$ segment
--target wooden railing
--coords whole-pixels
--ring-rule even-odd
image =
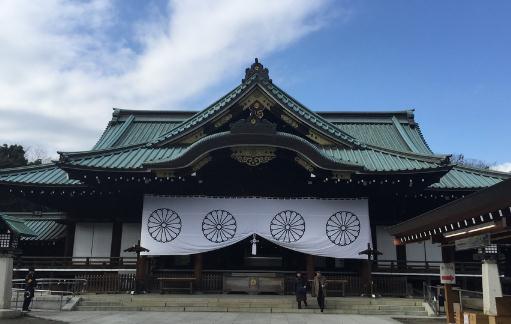
[[[14,265],[17,269],[27,268],[31,266],[38,269],[84,269],[88,268],[105,269],[119,268],[128,269],[135,269],[136,265],[136,257],[51,257],[29,256],[21,256],[17,258],[16,257]]]
[[[114,293],[134,291],[135,287],[135,274],[104,273],[101,274],[87,274],[77,275],[76,278],[86,280],[85,291],[91,293],[89,292],[100,293]]]
[[[88,268],[101,269],[136,269],[136,257],[51,257],[29,256],[21,256],[15,259],[15,268],[20,269],[32,266],[39,269],[84,269]],[[410,261],[386,260],[375,260],[373,263],[373,272],[392,273],[407,273],[438,274],[441,261]],[[481,270],[481,262],[455,262],[456,270],[456,274],[480,274]],[[501,261],[498,267],[504,269],[505,263]]]
[[[85,275],[77,276],[77,278],[82,278],[87,280],[86,292],[101,292],[106,293],[130,291],[134,289],[135,276],[130,274],[103,274]],[[406,277],[392,277],[387,276],[373,278],[376,289],[379,295],[386,296],[397,296],[402,297],[407,296],[407,282]],[[329,296],[340,296],[341,287],[334,287],[335,284],[333,280],[345,280],[344,292],[346,296],[359,296],[362,291],[361,285],[359,277],[350,275],[337,275],[326,272],[327,281],[332,280],[329,286]],[[208,293],[221,293],[223,284],[223,272],[209,272],[207,271],[202,274],[201,280],[195,284],[194,291],[200,291]],[[161,278],[160,276],[176,278],[190,276],[194,273],[190,271],[184,272],[161,272],[156,275],[152,275],[148,282],[148,289],[152,292],[159,292],[159,284],[157,278]],[[291,295],[295,294],[294,287],[295,277],[291,274],[285,274],[284,279],[284,294]]]
[[[394,272],[399,273],[409,273],[438,274],[441,262],[442,261],[410,261],[386,260],[375,260],[373,264],[373,272],[385,272],[390,273]],[[481,262],[477,261],[471,262],[455,262],[455,270],[457,274],[481,274]],[[500,261],[499,266],[502,272],[505,266],[505,262]]]

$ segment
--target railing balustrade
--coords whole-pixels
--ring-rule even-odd
[[[32,266],[39,269],[72,269],[70,268],[83,269],[89,268],[106,269],[120,268],[129,269],[135,269],[136,265],[136,257],[57,257],[25,256],[20,256],[14,260],[14,267],[20,269]]]

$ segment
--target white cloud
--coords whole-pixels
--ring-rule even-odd
[[[497,165],[493,166],[490,168],[497,171],[506,172],[511,172],[511,162],[507,162]]]
[[[118,11],[113,2],[95,0],[84,2],[56,0],[34,1],[5,0],[0,3],[0,45],[0,142],[17,143],[45,148],[48,152],[89,149],[110,118],[112,107],[168,109],[173,107],[180,108],[181,103],[234,73],[240,74],[255,56],[264,56],[289,45],[322,26],[322,18],[329,17],[327,0],[321,1],[296,0],[220,1],[169,1],[168,12],[148,11],[142,22],[126,23],[137,42],[112,37],[112,29],[124,18],[118,16]]]

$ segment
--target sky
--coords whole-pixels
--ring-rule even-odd
[[[0,143],[20,144],[56,158],[56,151],[90,150],[111,118],[112,108],[170,110],[201,110],[239,84],[246,68],[258,57],[269,70],[273,81],[312,110],[379,111],[415,109],[415,116],[428,143],[437,154],[459,154],[485,161],[502,171],[511,171],[511,136],[509,124],[511,117],[511,1],[358,1],[309,0],[208,1],[120,0],[62,1],[0,0]]]

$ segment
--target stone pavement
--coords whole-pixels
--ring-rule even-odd
[[[122,323],[137,324],[175,324],[179,323],[202,324],[268,324],[339,324],[398,324],[399,322],[387,316],[348,315],[326,314],[285,314],[243,313],[201,312],[113,312],[89,311],[52,312],[34,311],[29,315],[41,318],[69,323],[112,324]],[[426,323],[421,320],[420,323]],[[406,323],[414,323],[410,321]]]

